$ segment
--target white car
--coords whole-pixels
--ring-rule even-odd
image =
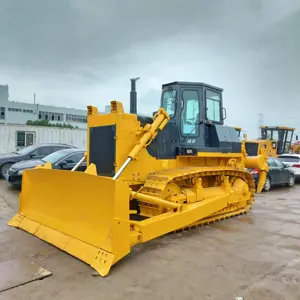
[[[278,158],[279,160],[290,167],[294,172],[297,177],[300,177],[300,154],[281,154],[283,155],[279,155]]]

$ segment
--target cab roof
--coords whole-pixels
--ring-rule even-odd
[[[282,126],[260,126],[261,129],[271,129],[280,130],[278,129],[284,130],[288,130],[295,131],[295,128],[293,128]]]
[[[175,85],[194,86],[198,86],[205,87],[217,90],[222,92],[223,90],[224,89],[215,86],[200,82],[185,82],[179,81],[176,81],[168,83],[162,85],[162,89],[163,88],[170,86]]]

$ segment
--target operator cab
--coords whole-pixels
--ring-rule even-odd
[[[177,81],[162,85],[161,105],[167,112],[170,117],[170,120],[165,128],[158,136],[150,148],[155,149],[157,153],[161,152],[165,159],[170,156],[165,157],[165,153],[173,154],[174,158],[177,155],[196,155],[201,152],[241,153],[241,143],[233,127],[223,126],[226,115],[226,111],[223,107],[222,98],[223,89],[203,83],[189,82],[179,82]],[[163,151],[158,150],[163,146]],[[162,155],[156,155],[157,159]]]
[[[191,131],[191,135],[195,135],[197,132],[197,124],[202,123],[214,123],[223,125],[223,122],[226,117],[225,111],[222,104],[222,95],[223,89],[203,83],[183,82],[173,82],[162,85],[162,93],[161,106],[165,108],[171,119],[171,121],[175,121],[177,116],[181,121],[182,133],[187,134]]]
[[[292,128],[280,126],[261,126],[261,139],[265,140],[269,140],[274,142],[274,146],[272,146],[277,148],[276,153],[278,155],[289,152],[291,147],[293,135],[295,128]]]

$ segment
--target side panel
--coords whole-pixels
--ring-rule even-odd
[[[157,136],[147,148],[148,153],[153,157],[157,158],[158,159],[175,159],[177,153],[176,149],[177,149],[179,143],[178,139],[179,139],[178,129],[175,123],[168,123],[165,128],[161,131],[159,132]]]
[[[221,125],[213,124],[209,125],[207,125],[207,147],[212,148],[218,148],[221,153],[241,153],[241,142],[238,137],[236,133],[234,128]]]
[[[259,144],[257,143],[247,142],[246,140],[245,144],[246,152],[248,156],[254,156],[258,155],[258,148]]]
[[[95,164],[97,168],[98,175],[111,177],[114,176],[115,172],[116,148],[116,138],[115,140],[116,132],[116,125],[109,125],[107,126],[91,127],[90,130],[89,158],[89,162]]]

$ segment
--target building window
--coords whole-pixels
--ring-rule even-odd
[[[59,121],[63,121],[63,113],[49,112],[44,111],[40,111],[39,114],[39,119],[42,120]]]
[[[28,113],[33,113],[33,110],[23,109],[23,112]]]
[[[25,132],[17,132],[17,147],[25,147]]]
[[[87,123],[87,116],[81,115],[70,114],[66,114],[66,121],[73,122]]]
[[[22,147],[26,147],[34,144],[35,134],[35,132],[29,132],[21,131],[17,131],[16,134],[16,144],[17,148]]]
[[[33,113],[33,110],[24,109],[18,108],[8,108],[8,111],[19,112],[29,113]]]
[[[0,119],[5,119],[5,107],[0,107]]]

